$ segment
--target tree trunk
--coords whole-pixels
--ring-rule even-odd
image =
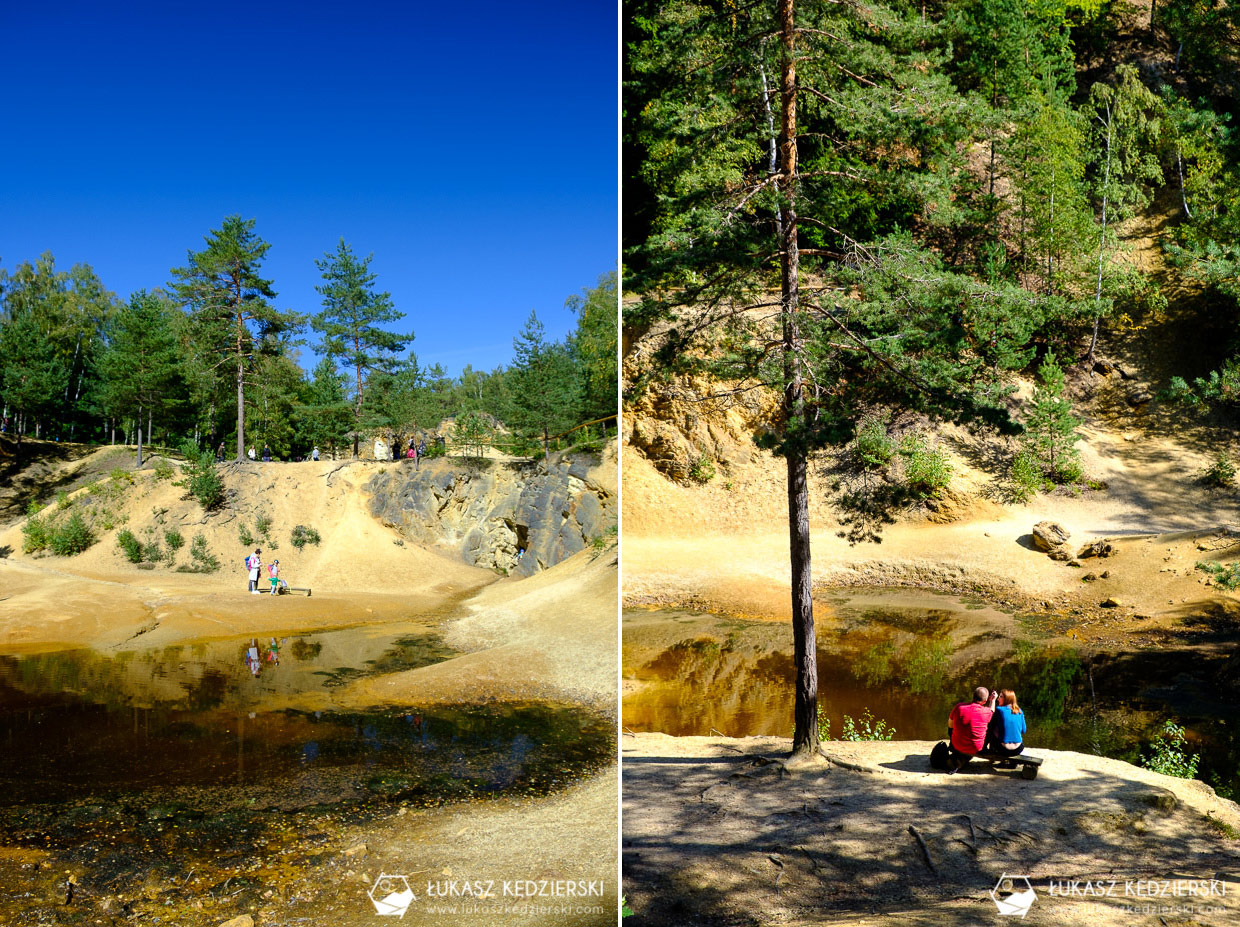
[[[356,374],[355,422],[354,434],[353,453],[354,458],[358,457],[363,396],[362,373],[360,365],[355,366]]]
[[[245,452],[244,421],[245,416],[244,401],[244,359],[238,354],[237,381],[237,430],[236,459],[239,464],[245,459]]]
[[[138,414],[136,418],[137,440],[137,459],[136,468],[141,468],[143,464],[142,451],[142,440],[143,436],[142,429],[142,409],[139,405]]]
[[[807,489],[808,449],[803,426],[804,406],[798,319],[799,303],[799,255],[796,206],[797,144],[797,91],[795,65],[795,21],[792,0],[779,0],[779,17],[782,48],[781,77],[781,288],[784,382],[785,446],[791,571],[792,614],[794,638],[795,688],[793,754],[814,753],[818,748],[816,639],[811,594],[811,568]]]

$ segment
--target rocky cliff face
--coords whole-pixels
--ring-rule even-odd
[[[526,577],[553,565],[588,546],[594,538],[605,535],[617,522],[615,491],[598,484],[591,476],[593,461],[586,457],[553,460],[548,468],[540,463],[463,462],[459,457],[423,461],[419,470],[399,463],[366,483],[372,516],[413,540],[455,549],[468,563]]]

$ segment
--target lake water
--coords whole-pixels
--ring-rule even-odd
[[[975,685],[1013,689],[1028,718],[1028,745],[1098,753],[1135,762],[1164,719],[1171,718],[1188,727],[1192,750],[1203,754],[1199,778],[1240,792],[1240,722],[1232,658],[1225,651],[1211,656],[1200,651],[1090,652],[1044,640],[1032,623],[974,600],[910,590],[851,590],[825,594],[816,604],[820,708],[830,722],[831,737],[840,738],[847,716],[857,722],[868,713],[895,730],[895,740],[940,740],[947,736],[946,719],[954,703],[969,699]],[[632,731],[658,731],[675,735],[792,735],[794,651],[790,621],[755,621],[683,611],[630,609],[625,612],[623,669],[629,690],[623,700],[623,726]]]

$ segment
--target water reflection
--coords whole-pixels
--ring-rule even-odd
[[[1237,762],[1240,736],[1232,733],[1237,713],[1236,678],[1229,658],[1188,653],[1091,653],[1030,638],[1013,616],[968,600],[921,593],[876,591],[832,595],[816,609],[818,629],[819,704],[835,732],[841,731],[845,714],[858,719],[867,710],[895,727],[898,739],[935,740],[945,737],[947,714],[978,685],[1015,689],[1030,722],[1029,744],[1099,753],[1135,762],[1163,718],[1172,715],[1189,725],[1193,749],[1203,754],[1200,777],[1226,789],[1240,789]],[[686,612],[630,610],[625,616],[623,664],[629,690],[622,704],[627,729],[701,736],[715,730],[731,736],[791,734],[794,698],[791,623],[751,622]]]

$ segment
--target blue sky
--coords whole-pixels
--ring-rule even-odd
[[[344,237],[359,255],[372,253],[378,288],[391,292],[421,362],[490,369],[511,359],[513,338],[534,308],[552,336],[561,338],[575,323],[563,302],[615,266],[617,251],[617,6],[597,0],[451,3],[324,3],[61,2],[50,4],[3,3],[4,52],[0,59],[6,128],[0,139],[0,265],[9,269],[50,249],[62,270],[84,261],[119,295],[167,284],[170,273],[230,213],[257,220],[256,232],[272,245],[262,271],[275,283],[280,308],[317,312],[319,272],[312,263]]]

